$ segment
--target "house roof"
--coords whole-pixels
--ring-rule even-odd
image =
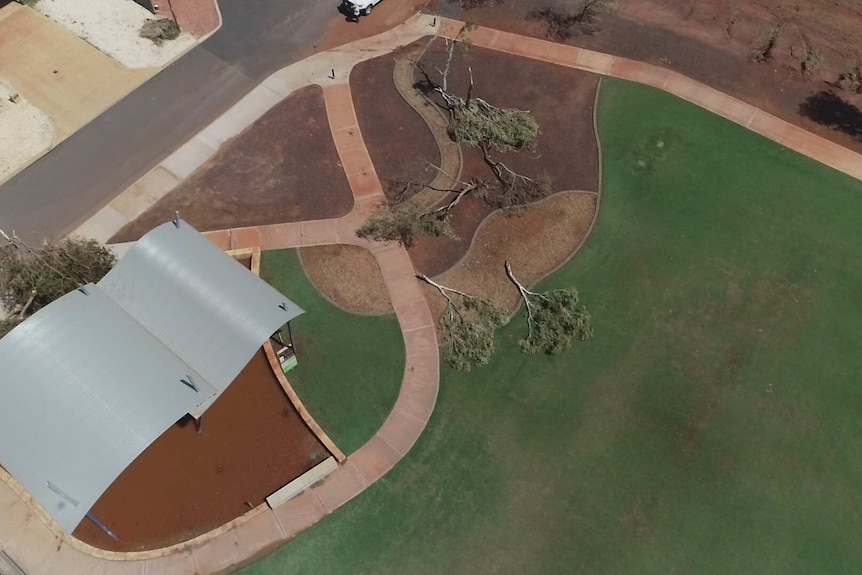
[[[200,415],[223,392],[271,334],[303,311],[180,220],[160,226],[142,238],[102,281],[82,287],[45,307],[0,339],[0,462],[64,530],[71,532],[122,471],[159,436],[186,413]]]

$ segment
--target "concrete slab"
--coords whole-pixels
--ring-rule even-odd
[[[215,150],[224,142],[237,135],[250,126],[284,98],[264,85],[258,85],[235,105],[204,129],[200,134],[201,139]]]
[[[184,179],[191,175],[194,171],[215,154],[216,149],[209,145],[200,136],[195,136],[161,162],[161,166],[173,174],[180,179]]]
[[[242,560],[245,556],[244,550],[234,530],[230,530],[225,533],[216,537],[199,547],[195,548],[192,552],[197,571],[201,575],[220,573]]]
[[[603,75],[608,75],[611,71],[615,57],[600,53],[581,49],[577,59],[577,65],[579,68]]]
[[[15,562],[20,567],[27,573],[39,573],[51,557],[58,552],[60,545],[60,539],[52,533],[44,523],[36,517],[32,519],[3,545],[5,551]]]
[[[74,234],[82,237],[94,239],[102,243],[106,243],[114,234],[131,221],[129,218],[110,205],[103,208],[78,228],[75,230]]]
[[[413,387],[408,387],[403,384],[394,408],[417,419],[427,423],[432,413],[436,403],[438,389],[434,382],[428,381],[422,382],[417,378],[413,378]]]
[[[146,575],[147,564],[146,561],[135,561],[122,560],[118,561],[108,561],[102,568],[103,575]]]
[[[339,468],[328,476],[323,483],[311,490],[318,498],[326,512],[331,513],[363,491],[367,483],[353,466],[343,463]]]
[[[311,490],[302,493],[276,509],[273,512],[286,538],[290,538],[318,521],[328,514],[316,496]]]
[[[275,516],[271,510],[267,509],[236,527],[236,534],[247,555],[256,555],[269,548],[276,546],[285,540],[285,536]]]
[[[349,85],[345,83],[326,85],[323,90],[327,115],[331,130],[336,131],[347,128],[358,126],[358,122],[354,111],[352,97]]]
[[[399,302],[399,305],[395,306],[395,311],[402,331],[407,331],[425,327],[433,327],[435,323],[426,300],[422,299],[415,299],[404,302]]]
[[[196,573],[196,568],[191,551],[187,551],[158,558],[151,559],[146,561],[145,575],[188,575]]]
[[[395,242],[387,246],[383,246],[378,250],[374,250],[373,253],[384,276],[384,280],[387,282],[399,276],[406,276],[415,277],[415,272],[412,263],[406,251]]]
[[[301,223],[301,238],[302,246],[311,246],[337,243],[337,224],[336,220],[314,220]]]
[[[425,423],[421,420],[395,408],[390,414],[376,435],[378,436],[388,444],[398,453],[403,457],[413,446],[421,433],[424,429]]]
[[[239,249],[260,247],[262,239],[261,227],[255,226],[253,227],[235,228],[231,229],[230,240],[231,249]]]
[[[375,436],[349,457],[348,464],[352,465],[362,477],[367,485],[378,480],[397,464],[400,460],[400,455],[389,445],[380,438]]]
[[[431,326],[427,326],[412,330],[403,332],[407,356],[409,357],[414,354],[432,354],[438,350],[435,327]]]
[[[347,151],[351,150],[364,149],[365,145],[358,125],[350,125],[349,127],[338,129],[332,129],[332,136],[338,148]]]
[[[338,143],[336,139],[336,146],[343,170],[349,178],[353,174],[364,172],[370,172],[374,168],[369,154],[366,149],[343,150],[338,148]]]
[[[201,234],[213,243],[223,251],[227,251],[231,249],[231,230],[218,230],[214,231],[204,232]]]
[[[41,521],[35,515],[28,505],[24,501],[19,499],[16,503],[8,506],[0,513],[0,547],[5,547],[20,532],[32,521]]]
[[[297,222],[291,223],[262,226],[264,236],[262,249],[281,249],[301,246],[301,224]]]
[[[611,71],[611,75],[615,77],[652,86],[661,89],[673,73],[669,70],[641,62],[629,60],[624,58],[615,58],[612,65]]]
[[[158,165],[111,202],[112,207],[131,220],[136,218],[175,187],[180,181],[176,176]]]
[[[439,351],[429,354],[415,354],[406,358],[405,366],[405,370],[402,382],[402,393],[415,393],[422,390],[419,388],[430,387],[436,391],[438,387],[440,368],[440,364]]]
[[[364,169],[353,173],[347,174],[348,181],[354,198],[362,198],[378,196],[382,199],[384,197],[384,193],[378,177],[373,166],[369,169]]]
[[[46,563],[42,566],[41,575],[104,575],[103,566],[105,561],[83,553],[73,548],[67,544],[63,543],[59,546],[58,551],[50,557]],[[165,575],[180,575],[172,573],[165,573]],[[183,574],[192,573],[193,570]],[[35,572],[31,575],[38,575]]]

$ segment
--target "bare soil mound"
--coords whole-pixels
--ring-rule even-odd
[[[353,197],[331,136],[321,89],[315,85],[298,91],[278,104],[240,134],[223,144],[216,154],[187,179],[110,239],[109,243],[137,240],[149,230],[172,217],[175,211],[179,211],[184,219],[201,231],[306,220],[335,218],[345,215],[353,208]]]
[[[307,276],[315,287],[328,299],[336,305],[352,313],[367,314],[380,314],[389,313],[393,310],[383,278],[375,259],[370,252],[358,246],[344,245],[329,245],[303,248],[299,250],[300,260]]]

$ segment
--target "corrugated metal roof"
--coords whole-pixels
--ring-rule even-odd
[[[303,311],[182,221],[166,224],[147,234],[101,282],[71,293],[46,306],[0,340],[0,463],[22,484],[65,531],[71,532],[118,475],[169,427],[187,413],[200,414],[231,383],[265,340],[277,329]]]
[[[273,288],[252,274],[241,264],[220,250],[181,219],[178,226],[171,222],[162,225],[142,237],[123,259],[99,282],[99,286],[133,317],[221,392],[234,380],[263,342],[279,328],[301,313],[301,309]]]
[[[87,295],[76,290],[45,307],[0,340],[0,367],[3,376],[0,394],[0,462],[63,528],[71,532],[116,477],[173,423],[217,392],[186,364],[169,352],[95,285],[86,286]],[[190,376],[195,380],[198,392],[180,381]]]

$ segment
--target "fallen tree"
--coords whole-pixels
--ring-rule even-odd
[[[473,295],[439,284],[425,275],[417,277],[435,288],[446,300],[447,304],[439,319],[439,324],[446,337],[446,346],[443,357],[453,368],[466,372],[471,370],[474,365],[484,365],[488,363],[495,352],[494,335],[497,329],[506,324],[508,320],[502,310],[487,299]]]
[[[510,264],[506,261],[505,266],[507,275],[519,291],[526,308],[528,333],[526,337],[520,340],[520,348],[526,353],[533,354],[541,352],[549,354],[558,354],[569,347],[573,339],[586,340],[592,337],[591,317],[584,307],[579,306],[578,292],[573,288],[552,290],[542,293],[530,291],[516,279]]]
[[[0,302],[8,317],[0,323],[0,335],[9,330],[16,324],[50,303],[84,284],[97,282],[116,264],[116,258],[112,252],[95,241],[78,238],[70,238],[36,247],[25,243],[13,233],[11,236],[0,230]]]

